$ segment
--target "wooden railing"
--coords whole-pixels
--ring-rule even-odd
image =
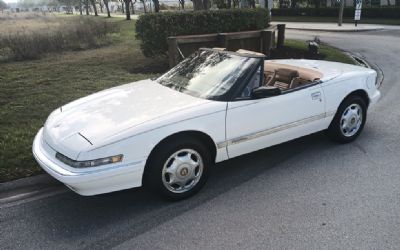
[[[252,31],[248,31],[225,33],[220,33],[197,35],[192,35],[168,37],[167,42],[168,42],[169,64],[172,67],[179,63],[182,59],[191,54],[202,47],[215,48],[215,47],[224,48],[230,51],[235,51],[239,49],[245,49],[263,53],[269,58],[271,49],[283,47],[285,36],[285,24],[271,25],[267,29]]]

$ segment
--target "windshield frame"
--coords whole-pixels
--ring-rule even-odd
[[[255,58],[254,63],[248,66],[232,85],[230,89],[223,94],[219,96],[211,97],[206,97],[206,98],[194,96],[180,91],[179,92],[198,98],[209,100],[218,101],[231,101],[234,96],[239,88],[246,85],[249,80],[249,76],[254,70],[256,68],[265,60],[265,56],[250,54],[246,54],[228,51],[223,51],[216,49],[202,48],[195,52],[208,51],[217,52],[217,53],[234,55],[235,56],[251,58]],[[161,76],[156,79],[155,81],[162,85],[164,85],[157,80],[169,72],[172,68]],[[178,90],[173,89],[177,92]]]

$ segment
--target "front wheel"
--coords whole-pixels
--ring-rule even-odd
[[[345,99],[339,107],[338,110],[327,131],[328,136],[335,141],[343,143],[347,143],[355,140],[359,135],[362,131],[366,121],[367,115],[367,106],[364,100],[361,97],[353,95]]]
[[[210,154],[203,144],[193,139],[185,139],[182,138],[163,143],[152,155],[146,167],[145,178],[145,184],[154,191],[166,198],[172,200],[181,200],[193,195],[199,191],[205,184],[208,174],[208,169],[212,162]]]

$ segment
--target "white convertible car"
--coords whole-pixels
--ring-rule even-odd
[[[136,187],[144,185],[171,199],[182,199],[194,194],[205,184],[210,167],[215,163],[316,132],[325,130],[330,138],[340,142],[352,142],[361,132],[367,119],[367,109],[381,97],[375,85],[376,71],[362,67],[334,62],[307,60],[266,60],[263,56],[207,49],[201,49],[157,79],[150,79],[123,85],[99,92],[62,106],[51,113],[44,126],[38,133],[33,143],[33,155],[45,171],[81,195],[92,195]]]

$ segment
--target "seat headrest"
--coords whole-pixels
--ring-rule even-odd
[[[288,69],[284,68],[279,68],[275,70],[276,74],[276,78],[282,81],[289,81],[289,82],[294,78],[299,76],[299,74],[297,70]]]

